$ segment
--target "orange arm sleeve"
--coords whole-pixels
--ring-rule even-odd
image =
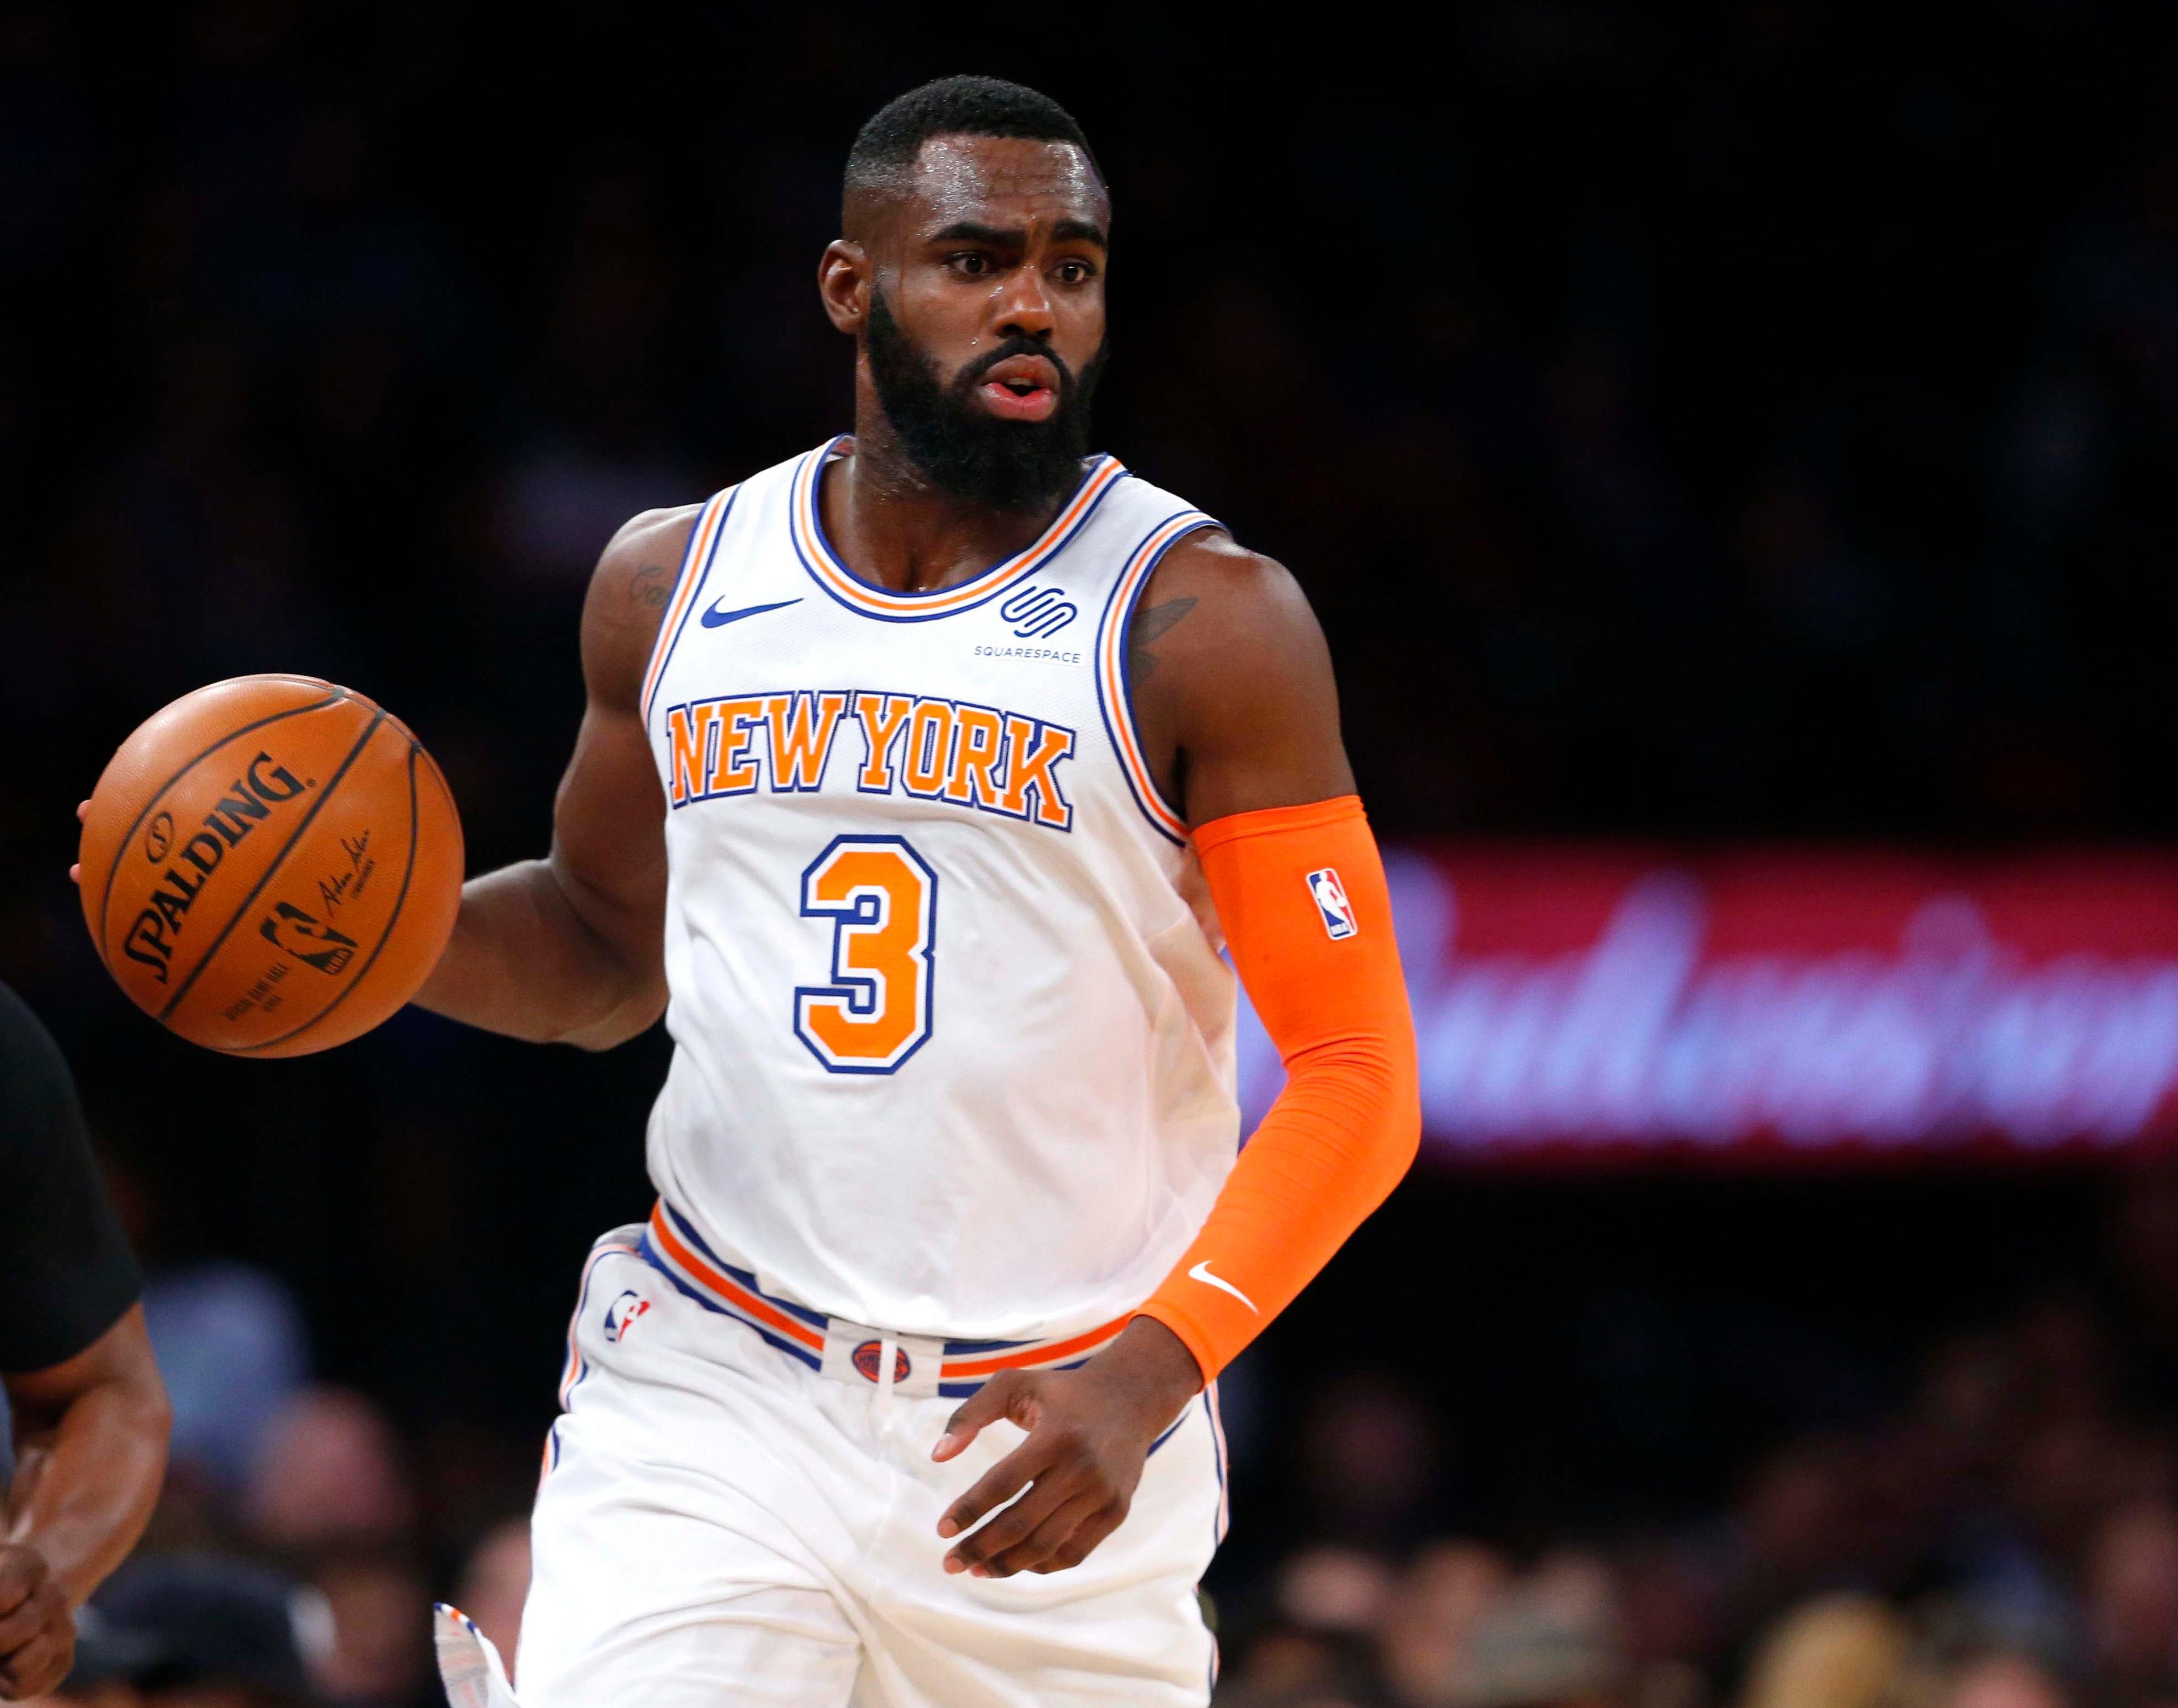
[[[1234,815],[1199,827],[1193,838],[1238,972],[1289,1075],[1287,1084],[1241,1153],[1196,1240],[1140,1312],[1164,1323],[1185,1344],[1209,1381],[1303,1289],[1407,1171],[1419,1145],[1420,1114],[1415,1045],[1382,861],[1357,797],[1349,796],[1312,804]]]

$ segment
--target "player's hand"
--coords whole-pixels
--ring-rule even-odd
[[[964,1403],[952,1415],[932,1455],[939,1462],[955,1458],[988,1425],[1004,1418],[1028,1431],[1028,1437],[948,1508],[937,1526],[940,1537],[959,1536],[1026,1488],[1020,1499],[948,1552],[944,1571],[1000,1579],[1024,1570],[1048,1574],[1077,1565],[1125,1518],[1151,1446],[1203,1385],[1201,1372],[1182,1342],[1160,1322],[1137,1317],[1106,1349],[1075,1371],[1003,1371]]]
[[[20,1702],[44,1694],[58,1686],[73,1665],[75,1640],[74,1617],[63,1591],[51,1576],[45,1559],[34,1547],[0,1544],[0,1700]]]
[[[79,824],[85,821],[90,802],[87,799],[79,802],[75,812]],[[80,862],[71,864],[68,873],[71,881],[80,884]]]

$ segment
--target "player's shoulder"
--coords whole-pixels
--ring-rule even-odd
[[[1113,489],[1103,520],[1106,536],[1116,540],[1129,560],[1143,550],[1157,554],[1157,564],[1145,598],[1136,602],[1138,610],[1162,588],[1181,587],[1189,596],[1219,601],[1256,602],[1282,599],[1297,592],[1297,583],[1284,566],[1271,556],[1239,543],[1230,528],[1182,496],[1129,469]]]
[[[604,549],[592,578],[591,594],[594,600],[601,592],[621,594],[643,608],[661,611],[669,599],[690,534],[704,506],[701,502],[641,512],[620,526]]]
[[[691,533],[705,506],[697,503],[642,512],[625,523],[605,545],[592,576],[582,618],[582,649],[586,676],[599,697],[632,702],[638,696],[642,677],[674,591]]]
[[[1224,527],[1201,527],[1175,540],[1164,555],[1137,606],[1138,612],[1185,600],[1196,641],[1227,647],[1245,640],[1274,641],[1285,637],[1314,637],[1317,623],[1299,582],[1283,563],[1242,544]]]
[[[1321,627],[1298,580],[1282,562],[1239,542],[1223,527],[1204,527],[1174,541],[1135,606],[1126,643],[1140,714],[1168,720],[1184,746],[1201,743],[1205,718],[1219,724],[1275,721],[1273,702],[1297,695],[1313,706],[1330,695],[1330,660]]]
[[[1275,558],[1240,544],[1223,525],[1201,526],[1175,540],[1159,564],[1159,576],[1171,582],[1187,581],[1200,591],[1229,599],[1274,597],[1299,588],[1290,571]]]

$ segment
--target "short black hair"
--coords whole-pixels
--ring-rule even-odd
[[[1016,138],[1067,143],[1081,148],[1102,182],[1103,174],[1080,123],[1055,101],[1035,90],[1002,79],[958,74],[928,82],[895,98],[869,118],[859,131],[847,157],[843,185],[844,198],[851,202],[858,193],[888,188],[913,168],[925,142],[939,136],[962,135]]]

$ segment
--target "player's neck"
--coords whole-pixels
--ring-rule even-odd
[[[856,435],[819,477],[818,502],[826,536],[846,567],[861,579],[896,591],[933,592],[967,580],[1035,543],[1067,499],[1064,491],[1024,509],[1004,509],[939,488],[911,460],[880,417],[876,424],[858,423]]]

